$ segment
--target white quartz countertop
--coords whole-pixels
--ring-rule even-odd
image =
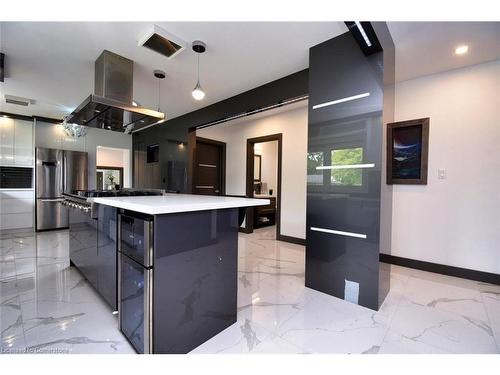
[[[238,197],[212,196],[184,194],[168,194],[161,196],[140,196],[118,197],[102,197],[90,198],[87,200],[96,203],[153,215],[206,210],[257,206],[270,204],[269,199],[238,198]]]

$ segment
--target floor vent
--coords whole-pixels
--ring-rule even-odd
[[[156,25],[154,25],[149,31],[139,42],[139,46],[142,46],[154,51],[170,59],[174,57],[184,50],[186,45],[186,42],[164,30]]]

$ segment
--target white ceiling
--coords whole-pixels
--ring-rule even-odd
[[[401,81],[493,60],[500,59],[500,22],[389,22],[388,26],[396,47],[396,80]],[[456,47],[464,44],[469,45],[468,54],[459,56],[454,53]]]
[[[203,40],[207,45],[207,50],[200,58],[200,81],[207,94],[203,101],[194,101],[190,94],[196,83],[196,68],[197,56],[189,47],[171,60],[145,48],[137,45],[153,23],[52,23],[22,23],[2,23],[2,51],[6,54],[7,78],[1,86],[3,93],[35,99],[37,104],[29,107],[24,113],[60,118],[78,106],[94,89],[94,62],[104,48],[134,60],[134,97],[142,106],[157,109],[158,103],[158,86],[153,74],[154,69],[163,69],[168,76],[161,83],[161,111],[165,112],[169,119],[219,101],[308,67],[308,51],[310,47],[347,31],[346,26],[341,22],[288,22],[284,23],[244,22],[225,23],[195,22],[160,22],[156,24],[189,43],[195,40]],[[3,103],[0,110],[22,114],[23,107]]]
[[[156,109],[158,105],[158,93],[157,82],[152,73],[155,68],[165,70],[168,76],[161,84],[161,110],[172,118],[219,101],[308,67],[308,48],[347,31],[343,22],[290,22],[280,23],[246,22],[217,23],[203,22],[160,22],[156,24],[188,42],[199,39],[207,43],[207,52],[201,56],[201,83],[207,94],[205,100],[198,102],[192,99],[191,92],[196,82],[196,56],[189,47],[171,61],[136,44],[153,23],[99,23],[95,22],[83,23],[58,22],[36,23],[29,22],[9,23],[0,23],[0,50],[6,54],[7,78],[0,86],[1,93],[36,99],[37,103],[27,108],[6,104],[2,99],[0,111],[60,118],[71,111],[93,91],[93,80],[94,61],[105,48],[135,61],[134,76],[134,97],[143,106]],[[389,22],[389,28],[396,45],[396,74],[399,81],[500,58],[500,23],[444,22]],[[469,44],[469,53],[464,56],[455,56],[454,49],[458,44]]]

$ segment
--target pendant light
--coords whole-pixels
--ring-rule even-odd
[[[200,84],[199,73],[199,65],[200,67],[199,60],[200,54],[205,52],[206,48],[206,44],[204,42],[200,41],[194,41],[192,45],[192,48],[195,53],[197,53],[198,57],[198,70],[197,83],[195,87],[192,92],[192,95],[195,100],[201,100],[205,97],[205,93],[203,89]]]
[[[157,69],[158,70],[154,70],[153,74],[156,79],[158,80],[158,104],[157,111],[160,112],[161,112],[160,108],[161,100],[161,81],[166,78],[166,74],[164,71]],[[155,123],[155,124],[159,124],[165,122],[166,120],[167,119],[162,119]]]

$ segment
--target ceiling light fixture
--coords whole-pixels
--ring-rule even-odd
[[[197,53],[198,57],[198,68],[197,83],[195,87],[192,92],[192,95],[195,100],[201,100],[205,97],[205,93],[203,89],[200,84],[199,71],[199,65],[200,67],[199,58],[200,54],[205,52],[206,50],[206,45],[204,42],[200,41],[194,41],[192,45],[192,48],[195,53]]]
[[[359,21],[355,21],[355,23],[359,30],[368,47],[371,47],[372,45],[372,44],[367,35],[363,27]]]
[[[458,46],[455,50],[455,54],[460,55],[466,54],[468,51],[468,45],[460,45],[462,46]]]

